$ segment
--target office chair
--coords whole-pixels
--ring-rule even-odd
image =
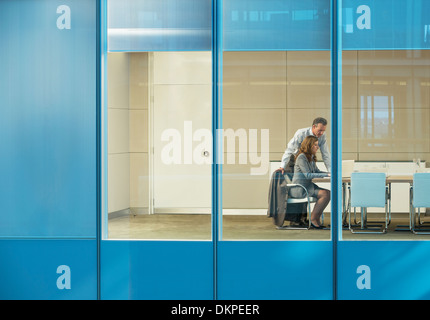
[[[349,187],[349,194],[350,198],[348,214],[349,216],[349,228],[352,233],[386,233],[388,222],[388,208],[387,204],[388,200],[388,188],[386,185],[386,173],[368,172],[353,172],[351,175],[351,183]],[[383,226],[367,226],[367,207],[385,207],[385,222]],[[361,212],[361,225],[360,229],[354,229],[351,225],[351,207],[354,207],[354,214],[356,208],[360,206]]]
[[[410,188],[410,227],[411,231],[415,234],[430,234],[430,229],[425,229],[421,227],[425,222],[421,222],[420,215],[420,208],[425,208],[430,207],[430,199],[429,195],[430,185],[430,173],[414,173],[413,178],[413,184]],[[418,211],[418,226],[416,226],[416,208]]]
[[[299,184],[287,184],[288,188],[296,186],[303,188],[306,194],[306,196],[302,198],[295,198],[289,197],[287,194],[287,208],[289,203],[290,204],[307,203],[307,213],[308,217],[309,225],[305,227],[293,226],[285,226],[277,227],[278,230],[286,230],[290,229],[299,230],[309,230],[311,226],[311,203],[315,203],[318,199],[314,197],[309,197],[307,190],[305,187]],[[323,220],[323,215],[322,218]]]

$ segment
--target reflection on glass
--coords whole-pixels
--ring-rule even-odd
[[[390,189],[391,219],[387,234],[382,238],[375,234],[353,235],[348,231],[343,231],[343,239],[417,239],[411,232],[400,232],[397,230],[407,230],[409,223],[409,187],[412,182],[410,178],[416,169],[412,159],[421,159],[420,167],[425,170],[430,153],[430,127],[429,118],[430,91],[428,85],[430,78],[430,52],[426,50],[343,50],[343,120],[343,159],[355,160],[354,170],[366,172],[383,172],[387,174]],[[369,208],[368,210],[381,215],[373,220],[383,220],[383,209]],[[360,225],[360,216],[352,219]],[[393,181],[392,177],[401,177]],[[424,235],[418,239],[424,239]]]
[[[270,186],[272,173],[280,167],[281,160],[288,143],[298,129],[310,127],[315,117],[324,117],[330,122],[331,99],[330,94],[330,2],[326,0],[285,1],[245,0],[224,0],[223,5],[223,28],[222,103],[223,129],[238,133],[243,132],[248,133],[247,146],[256,146],[261,162],[257,164],[247,157],[249,150],[240,143],[229,149],[230,142],[224,137],[222,191],[223,206],[222,217],[222,240],[235,240],[248,239],[252,240],[267,239],[295,240],[300,239],[330,239],[330,230],[278,230],[272,220],[267,218]],[[325,225],[330,223],[330,204],[325,213]],[[326,133],[330,147],[330,123]],[[330,190],[330,180],[321,186]],[[316,164],[325,170],[324,164],[320,161]],[[240,161],[228,162],[233,156]],[[251,130],[255,130],[255,136],[251,136]],[[252,170],[259,166],[258,173]],[[321,160],[321,152],[316,156]],[[281,224],[285,220],[281,216]]]
[[[108,0],[108,51],[130,51],[134,52],[141,51],[183,51],[196,50],[203,51],[211,49],[211,1],[191,0],[147,0],[143,1],[129,0]]]
[[[233,51],[251,50],[255,51],[278,50],[330,50],[330,24],[329,1],[323,0],[279,1],[253,0],[223,0],[223,6],[224,50]]]

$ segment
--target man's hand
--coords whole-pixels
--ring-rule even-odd
[[[275,171],[281,171],[281,172],[283,175],[285,171],[283,167],[281,167]]]

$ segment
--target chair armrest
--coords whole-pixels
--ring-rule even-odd
[[[302,187],[300,188],[304,189],[305,193],[306,193],[306,196],[309,200],[309,195],[306,188],[302,185],[300,184],[287,184],[287,187],[291,187],[295,186]]]

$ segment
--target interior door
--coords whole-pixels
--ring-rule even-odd
[[[150,117],[153,127],[153,169],[152,173],[154,213],[210,213],[211,205],[211,179],[212,145],[211,118],[212,106],[211,51],[205,52],[152,52],[152,73],[153,80],[149,82],[152,89]]]

